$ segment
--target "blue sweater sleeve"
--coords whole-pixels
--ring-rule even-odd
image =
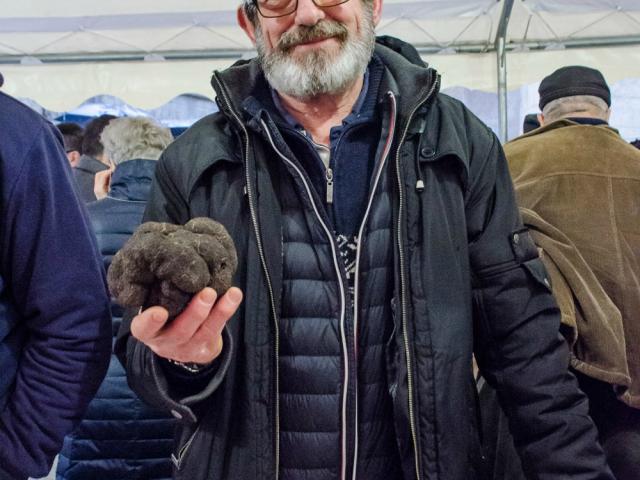
[[[52,125],[43,121],[31,125],[33,132],[27,135],[17,130],[15,136],[29,139],[9,150],[10,157],[2,157],[1,185],[2,193],[0,240],[2,273],[20,321],[18,328],[25,329],[26,339],[21,352],[16,380],[6,405],[0,414],[0,478],[3,471],[13,479],[46,476],[65,435],[78,423],[105,374],[109,359],[111,332],[109,305],[104,272],[84,206],[79,200],[75,191],[69,165],[64,155],[59,136]]]

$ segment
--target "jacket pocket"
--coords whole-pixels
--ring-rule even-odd
[[[482,422],[480,409],[477,382],[471,377],[467,390],[469,410],[469,436],[470,442],[468,455],[469,471],[468,480],[489,480],[490,478],[488,462],[484,452],[481,426]]]
[[[175,450],[171,455],[171,460],[177,472],[180,471],[190,451],[195,438],[199,431],[201,423],[200,422],[197,426],[192,428],[180,426],[180,428],[178,440],[175,446]]]
[[[552,287],[551,282],[543,263],[540,259],[534,259],[524,263],[523,265],[531,277],[533,277],[537,283],[550,293],[552,293]]]
[[[537,247],[532,238],[528,228],[522,228],[511,233],[511,246],[517,262],[523,266],[531,277],[540,285],[549,292],[551,292],[551,283],[547,271],[539,257],[538,251]]]
[[[397,330],[397,322],[396,311],[397,303],[395,297],[391,299],[391,310],[393,325],[392,331],[386,342],[385,349],[387,384],[388,391],[392,399],[395,400],[398,385],[397,374],[397,365],[398,361],[397,354],[396,334]]]

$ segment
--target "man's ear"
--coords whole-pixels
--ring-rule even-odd
[[[607,123],[609,123],[611,114],[611,108],[610,106],[607,110],[606,115],[606,119]]]
[[[373,15],[374,25],[378,25],[382,17],[382,6],[383,0],[373,0]]]
[[[243,30],[250,39],[253,44],[256,45],[255,28],[253,24],[248,17],[245,10],[244,5],[240,5],[237,9],[237,20],[238,24]]]
[[[543,114],[542,113],[538,113],[540,114],[537,114],[537,118],[540,125],[540,126],[544,126],[545,124],[545,119]]]

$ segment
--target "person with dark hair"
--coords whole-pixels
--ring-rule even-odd
[[[57,124],[58,129],[62,135],[66,154],[71,166],[73,167],[77,166],[81,156],[82,150],[81,152],[83,137],[83,130],[81,126],[75,123],[68,122]]]
[[[523,134],[525,134],[540,127],[540,125],[537,114],[527,114],[523,121]]]
[[[597,70],[581,66],[568,66],[547,75],[540,85],[540,128],[507,144],[505,150],[524,220],[534,233],[534,239],[544,253],[543,257],[551,274],[551,283],[562,312],[562,329],[571,348],[571,366],[589,400],[590,410],[613,472],[618,480],[638,480],[640,473],[640,152],[627,143],[609,124],[611,93],[603,75]]]
[[[127,385],[125,372],[113,354],[107,375],[87,410],[86,416],[75,431],[66,437],[59,458],[56,476],[57,480],[83,480],[87,479],[116,480],[138,478],[148,480],[170,479],[174,420],[168,413],[152,409],[139,399]],[[86,205],[103,258],[105,269],[109,268],[112,259],[141,222],[158,158],[173,139],[170,131],[145,118],[119,118],[111,120],[100,135],[105,153],[115,165],[107,197]],[[114,336],[121,322],[122,308],[112,301],[113,328]]]
[[[338,480],[469,480],[479,478],[483,467],[472,365],[473,351],[485,376],[498,390],[530,479],[613,480],[588,411],[587,401],[567,367],[569,349],[559,333],[560,316],[536,249],[520,218],[500,141],[459,102],[439,92],[440,78],[409,45],[400,41],[376,43],[375,28],[382,15],[382,0],[247,0],[237,10],[239,24],[258,49],[258,57],[212,75],[220,111],[201,120],[171,144],[160,159],[144,220],[183,224],[195,217],[209,217],[223,224],[233,238],[239,259],[234,286],[223,293],[206,288],[196,294],[183,312],[170,320],[166,308],[146,304],[125,317],[115,348],[127,370],[130,386],[148,402],[173,413],[179,422],[173,459],[175,479]]]
[[[637,139],[633,141],[632,140],[631,145],[632,145],[637,148],[640,149],[640,139]]]
[[[13,98],[0,94],[0,267],[0,480],[23,480],[29,477],[42,477],[47,474],[64,438],[79,421],[105,374],[110,352],[110,313],[105,277],[84,206],[78,197],[63,148],[61,136],[52,124]]]
[[[96,173],[111,168],[108,159],[104,154],[104,149],[100,140],[100,136],[103,130],[111,120],[117,118],[112,115],[101,115],[88,123],[85,127],[82,143],[82,155],[73,170],[81,198],[87,203],[96,200],[94,192],[94,182]]]

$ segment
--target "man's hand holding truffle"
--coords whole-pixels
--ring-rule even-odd
[[[242,292],[237,288],[230,287],[237,265],[237,255],[233,241],[223,225],[209,218],[194,218],[182,226],[167,223],[149,222],[142,224],[121,250],[115,255],[108,273],[110,291],[121,305],[136,308],[146,308],[132,320],[131,333],[159,356],[185,364],[189,363],[206,364],[214,360],[222,351],[222,331],[227,321],[233,316],[242,300]]]
[[[208,364],[217,358],[221,353],[223,346],[221,333],[227,321],[233,316],[241,302],[243,296],[241,290],[232,286],[219,300],[215,291],[211,288],[205,288],[194,296],[184,311],[167,324],[169,314],[165,308],[157,306],[151,307],[143,311],[132,320],[131,329],[132,335],[145,344],[155,353],[159,356],[184,363]]]

